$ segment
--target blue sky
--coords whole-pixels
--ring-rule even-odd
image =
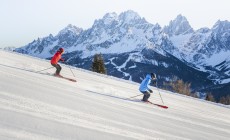
[[[178,15],[181,14],[186,17],[190,24],[195,30],[203,27],[207,27],[211,28],[218,20],[226,20],[230,21],[230,7],[229,9],[230,1],[228,0],[0,0],[0,48],[10,46],[20,47],[25,45],[40,37],[44,37],[50,34],[56,35],[58,32],[69,24],[86,29],[90,28],[94,22],[94,20],[102,18],[106,13],[113,12],[120,13],[128,10],[132,10],[138,13],[142,17],[143,17],[149,22],[154,24],[159,23],[162,27],[166,25]]]

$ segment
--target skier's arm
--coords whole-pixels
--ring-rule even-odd
[[[153,92],[147,85],[147,89],[151,94]],[[150,79],[148,83],[149,83],[150,85],[151,81]]]
[[[152,83],[154,87],[155,85],[157,88],[157,78],[156,77],[152,79]]]

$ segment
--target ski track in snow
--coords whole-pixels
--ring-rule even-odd
[[[155,139],[153,134],[151,137],[151,133],[154,133],[156,135],[161,135],[171,137],[169,138],[183,139],[185,138],[183,138],[160,132],[153,132],[153,130],[151,130],[132,125],[110,120],[93,115],[80,112],[61,107],[48,104],[34,100],[13,95],[9,95],[8,93],[2,93],[1,91],[0,96],[0,108],[3,109],[26,114],[36,117],[68,124],[73,125],[84,127],[91,129],[99,130],[104,132],[111,133],[128,137],[139,139]],[[135,133],[127,130],[121,129],[119,128],[134,129],[135,129],[140,132],[147,132],[150,134],[148,135],[139,133]],[[120,126],[118,127],[120,128],[112,127],[105,124],[111,124]],[[14,132],[11,132],[10,135],[14,134]]]
[[[35,133],[31,133],[24,131],[16,129],[2,128],[0,128],[0,138],[3,138],[4,140],[11,139],[24,140],[28,140],[26,139],[31,140],[58,140],[58,139],[42,135],[39,135]]]

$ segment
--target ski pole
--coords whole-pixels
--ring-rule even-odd
[[[74,77],[75,77],[75,76],[71,68],[70,67],[69,65],[70,70],[72,73]]]
[[[159,93],[162,103],[164,104],[164,103],[159,90],[156,82],[156,87]]]
[[[70,67],[70,70],[74,77],[75,77],[75,76],[72,70],[69,65],[66,63],[68,62],[62,62],[65,63],[67,65],[68,65],[69,69]]]
[[[49,67],[51,68],[47,68],[39,71],[36,71],[36,73],[50,69],[55,67]]]

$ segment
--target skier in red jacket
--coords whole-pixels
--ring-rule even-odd
[[[58,76],[60,76],[60,72],[62,68],[61,67],[58,63],[58,62],[60,59],[63,63],[64,61],[63,57],[62,59],[61,56],[64,52],[64,49],[63,48],[59,48],[59,49],[52,58],[51,61],[51,65],[55,67],[56,69],[56,73],[53,75]]]

